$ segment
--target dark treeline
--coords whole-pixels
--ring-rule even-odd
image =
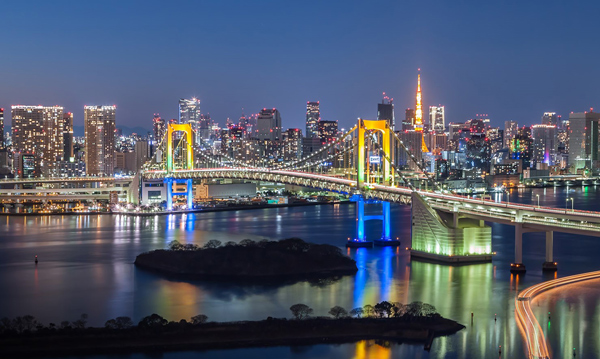
[[[224,244],[217,240],[211,240],[201,247],[195,244],[182,244],[177,241],[171,241],[167,250],[156,250],[140,254],[136,258],[135,264],[141,268],[157,271],[169,275],[186,275],[195,276],[207,279],[271,278],[289,279],[299,277],[307,278],[317,275],[339,275],[354,274],[358,269],[354,260],[343,254],[340,248],[330,245],[309,243],[297,238],[290,238],[277,241],[262,240],[256,241],[245,239],[238,243],[230,241]]]
[[[200,314],[193,317],[188,321],[184,319],[177,321],[169,321],[158,314],[154,314],[144,317],[136,325],[130,317],[122,316],[108,320],[103,327],[87,327],[87,314],[82,314],[79,319],[72,321],[63,321],[59,324],[52,323],[44,325],[31,315],[18,316],[12,319],[4,317],[0,321],[0,335],[6,336],[37,333],[41,334],[64,333],[75,333],[87,331],[100,332],[98,331],[147,330],[154,331],[163,329],[167,330],[171,329],[178,330],[194,327],[205,324],[210,324],[206,315]],[[367,305],[353,309],[349,311],[340,306],[334,306],[329,311],[330,318],[318,317],[311,319],[388,318],[401,318],[410,320],[416,318],[441,318],[433,305],[416,301],[406,305],[396,302],[383,301],[374,305]],[[290,310],[294,319],[299,320],[310,319],[314,310],[307,305],[299,303],[291,306]],[[269,316],[268,321],[275,320]],[[284,317],[277,320],[286,320]]]

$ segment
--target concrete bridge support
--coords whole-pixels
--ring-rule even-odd
[[[546,234],[546,250],[545,261],[542,268],[545,271],[556,271],[557,269],[557,262],[554,261],[553,256],[553,231],[547,231]]]
[[[164,183],[166,187],[167,191],[167,204],[166,209],[169,211],[173,210],[173,183],[186,183],[186,194],[185,192],[187,203],[187,208],[189,209],[193,207],[193,179],[174,179],[169,177],[164,179]]]
[[[523,224],[518,222],[515,226],[515,261],[511,265],[511,273],[523,273],[527,270],[523,263],[522,256],[522,248],[523,228]]]
[[[378,246],[400,246],[400,241],[391,239],[391,225],[390,202],[364,199],[360,194],[350,199],[356,202],[356,238],[349,240],[346,244],[347,247],[372,247],[374,244]],[[373,241],[368,241],[365,232],[365,222],[369,220],[382,220],[382,235],[381,239]],[[372,204],[374,203],[381,203],[382,209],[382,213],[379,215],[365,215],[365,204]]]

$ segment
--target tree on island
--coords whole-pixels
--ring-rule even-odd
[[[72,323],[74,328],[77,329],[85,329],[86,324],[87,324],[88,315],[84,313],[82,314],[81,314],[80,318]]]
[[[336,319],[342,318],[348,316],[348,312],[343,307],[339,306],[333,306],[328,313],[334,317]]]
[[[401,317],[406,311],[406,306],[405,306],[401,303],[397,302],[393,302],[392,305],[393,305],[392,310],[393,317]]]
[[[370,317],[374,315],[375,311],[373,306],[369,304],[368,304],[363,307],[363,312],[366,317]]]
[[[364,312],[363,308],[359,307],[355,308],[350,311],[350,316],[358,318],[361,318]]]
[[[204,249],[217,248],[221,246],[222,242],[218,240],[212,239],[214,240],[209,240],[203,247]]]
[[[207,322],[208,318],[207,316],[203,314],[199,314],[191,318],[191,320],[192,324],[197,325]]]
[[[290,307],[290,309],[295,319],[305,319],[309,317],[313,312],[313,309],[304,304],[298,303],[300,304],[295,304]]]
[[[419,301],[415,301],[407,305],[407,308],[406,313],[411,316],[418,317],[423,316],[423,302]]]
[[[390,303],[386,301],[381,301],[383,302],[377,303],[374,307],[374,309],[376,313],[379,317],[390,317],[392,310],[393,305]]]
[[[422,308],[422,315],[429,317],[433,316],[437,314],[438,314],[436,308],[432,305],[427,303],[423,303]]]
[[[181,250],[183,249],[183,245],[178,241],[176,240],[174,240],[168,243],[168,247],[169,249],[174,251]]]
[[[130,317],[122,316],[120,317],[116,317],[118,318],[108,320],[105,324],[105,328],[109,329],[122,330],[131,328],[134,325],[132,320]]]
[[[139,321],[138,327],[143,328],[158,328],[164,326],[168,324],[168,321],[159,315],[154,313],[152,315],[144,317],[140,322]]]

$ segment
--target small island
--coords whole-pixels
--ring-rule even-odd
[[[202,247],[192,244],[182,244],[176,241],[171,242],[167,250],[156,250],[138,255],[135,261],[135,265],[141,268],[169,275],[189,276],[204,279],[260,280],[271,279],[309,278],[317,276],[354,275],[358,269],[355,261],[342,253],[341,249],[331,245],[309,243],[297,238],[290,238],[277,241],[262,240],[257,242],[247,239],[243,240],[239,243],[229,242],[222,245],[220,241],[212,240]]]
[[[74,321],[63,321],[58,325],[51,323],[47,326],[40,323],[31,315],[0,319],[0,358],[102,354],[123,354],[139,352],[161,352],[187,350],[199,350],[275,346],[292,346],[322,344],[351,343],[362,340],[379,340],[394,343],[422,343],[425,350],[429,350],[435,337],[453,334],[465,328],[457,322],[441,317],[432,305],[416,301],[406,305],[400,303],[383,301],[379,303],[355,308],[349,311],[339,306],[331,307],[328,317],[312,317],[313,309],[302,303],[293,304],[290,308],[293,318],[269,318],[259,321],[209,322],[207,315],[199,314],[188,320],[170,321],[155,313],[141,319],[137,325],[128,317],[118,317],[107,321],[104,327],[87,327],[87,314]]]

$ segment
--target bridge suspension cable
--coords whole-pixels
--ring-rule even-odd
[[[273,169],[279,170],[287,169],[296,165],[296,164],[308,161],[328,151],[333,148],[337,145],[341,143],[359,127],[356,125],[337,138],[337,140],[306,157],[284,164],[278,166],[270,167]]]

